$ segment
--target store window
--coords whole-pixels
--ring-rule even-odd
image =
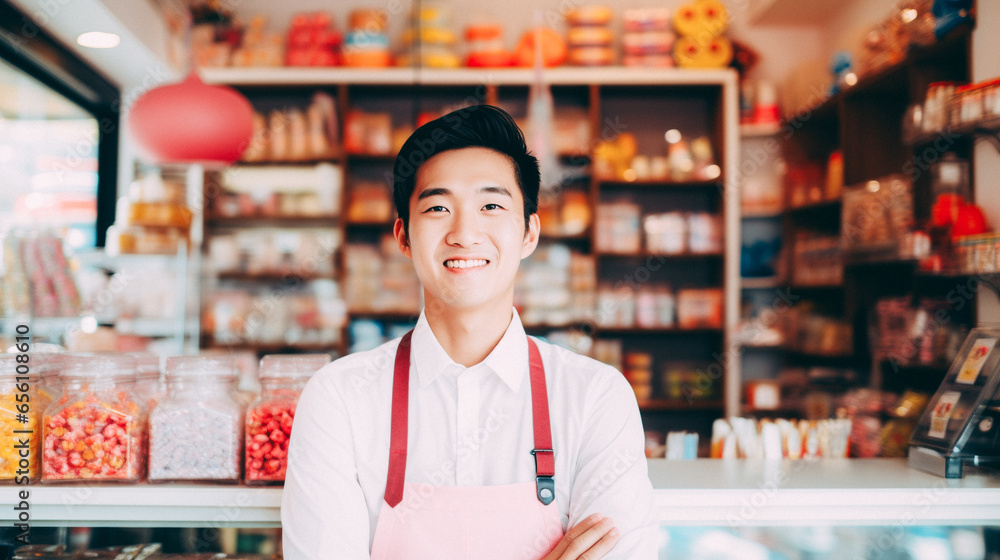
[[[98,161],[99,132],[97,119],[86,110],[13,65],[0,60],[0,180],[3,184],[0,195],[0,230],[21,228],[49,231],[64,239],[66,245],[74,249],[94,247],[97,243]]]

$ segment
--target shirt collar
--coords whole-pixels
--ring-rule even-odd
[[[514,392],[518,391],[522,381],[529,371],[527,341],[525,332],[516,309],[513,309],[511,321],[503,336],[491,353],[479,365],[485,366],[496,375]],[[413,331],[411,349],[411,360],[421,386],[425,387],[431,383],[441,374],[450,368],[456,368],[463,373],[467,369],[453,361],[433,334],[423,310]]]

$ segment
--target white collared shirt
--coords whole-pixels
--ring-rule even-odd
[[[328,365],[311,378],[298,403],[281,508],[284,557],[289,560],[342,558],[367,560],[384,497],[388,466],[393,368],[398,338],[373,350],[351,354]],[[467,368],[452,361],[433,334],[422,312],[412,336],[408,447],[405,482],[450,486],[490,486],[534,481],[533,434],[527,339],[516,310],[505,334],[483,363]],[[556,501],[565,531],[594,512],[612,517],[623,537],[605,559],[655,559],[659,543],[653,496],[644,453],[644,436],[635,396],[625,378],[613,367],[536,339],[545,369],[555,464]]]

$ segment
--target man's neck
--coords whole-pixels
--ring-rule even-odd
[[[512,303],[503,305],[485,306],[470,310],[457,309],[442,305],[429,305],[425,307],[425,316],[434,335],[445,351],[453,361],[466,367],[470,367],[480,363],[489,355],[503,337],[512,319]]]

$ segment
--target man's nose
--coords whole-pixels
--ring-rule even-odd
[[[446,242],[450,245],[456,246],[469,247],[478,243],[482,237],[481,225],[477,215],[473,212],[463,211],[457,211],[455,217],[452,222],[452,226],[446,238]]]

